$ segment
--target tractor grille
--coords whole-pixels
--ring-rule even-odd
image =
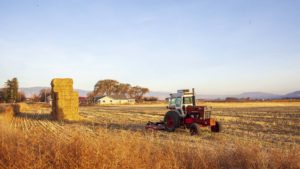
[[[205,107],[204,112],[204,119],[210,119],[211,115],[211,109],[207,107]]]

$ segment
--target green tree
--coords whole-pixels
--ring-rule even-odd
[[[9,102],[9,103],[13,102],[13,93],[12,82],[11,80],[7,80],[5,84],[4,91],[4,96],[5,102]]]
[[[18,101],[19,92],[18,91],[19,86],[17,78],[13,78],[11,82],[12,82],[12,87],[11,85],[12,89],[12,98],[14,102]]]
[[[9,80],[8,79],[5,83],[3,90],[3,99],[5,102],[9,102],[9,101],[11,97],[11,91],[10,93],[11,89],[10,91],[11,81]]]
[[[4,87],[3,92],[3,97],[5,101],[6,102],[10,102],[10,103],[18,101],[18,97],[19,95],[18,90],[19,86],[17,78],[13,78],[12,80],[7,80]]]
[[[4,94],[3,89],[0,89],[0,103],[4,101]]]

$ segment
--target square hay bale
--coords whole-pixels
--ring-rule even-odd
[[[69,85],[73,86],[73,80],[70,78],[56,78],[52,80],[51,83],[52,86],[58,86],[56,87],[60,86]]]
[[[53,79],[51,83],[52,89],[52,113],[51,113],[54,119],[61,120],[65,119],[70,120],[75,120],[79,119],[78,106],[79,106],[78,93],[73,90],[73,80],[68,78],[64,79]]]
[[[13,116],[14,118],[15,113],[14,110],[15,112],[15,107],[13,105],[9,104],[4,104],[6,105],[0,105],[0,118],[2,118],[6,120],[10,120],[8,121],[12,120]]]

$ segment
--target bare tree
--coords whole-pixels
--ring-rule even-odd
[[[32,101],[35,102],[39,102],[40,101],[40,97],[36,94],[35,93],[32,97]]]
[[[89,92],[88,94],[87,92],[87,96],[86,94],[88,102],[90,103],[94,103],[96,101],[94,100],[96,95],[95,94],[94,92]]]
[[[158,98],[156,97],[150,96],[148,97],[144,97],[143,100],[146,101],[158,101]]]
[[[20,102],[24,102],[26,100],[26,96],[25,96],[24,92],[18,92],[18,100],[16,101]]]
[[[138,86],[131,87],[131,85],[126,83],[120,83],[117,81],[115,80],[107,79],[105,80],[100,80],[95,84],[94,89],[93,97],[99,95],[103,96],[104,95],[113,96],[121,98],[128,98],[128,97],[136,99],[138,101],[142,101],[144,94],[148,93],[150,89]]]
[[[131,98],[135,98],[135,100],[139,102],[142,101],[144,95],[149,92],[149,89],[148,88],[144,88],[139,86],[135,86],[131,88],[129,92],[129,94]]]
[[[120,98],[124,98],[128,97],[129,89],[130,91],[131,86],[130,84],[120,83],[119,84],[115,86],[115,90],[113,95]]]
[[[116,89],[115,90],[116,86],[120,83],[118,81],[109,79],[105,79],[107,80],[102,80],[98,81],[94,87],[94,94],[97,95],[112,95],[113,93]]]
[[[46,89],[41,89],[38,96],[39,97],[39,101],[42,102],[46,102],[47,101],[47,97],[50,96],[51,96],[51,89],[49,88],[44,88]]]

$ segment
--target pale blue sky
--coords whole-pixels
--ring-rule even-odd
[[[49,86],[51,79],[57,77],[70,77],[74,79],[74,87],[84,89],[92,90],[94,85],[98,80],[108,78],[148,87],[154,91],[174,91],[181,88],[190,88],[195,87],[200,94],[236,94],[247,91],[260,91],[277,93],[281,94],[300,89],[300,0],[253,0],[249,1],[235,0],[208,0],[204,1],[176,0],[118,0],[97,1],[93,0],[71,0],[67,1],[57,0],[18,0],[0,0],[0,82],[1,86],[9,78],[18,77],[21,87],[40,86]]]

